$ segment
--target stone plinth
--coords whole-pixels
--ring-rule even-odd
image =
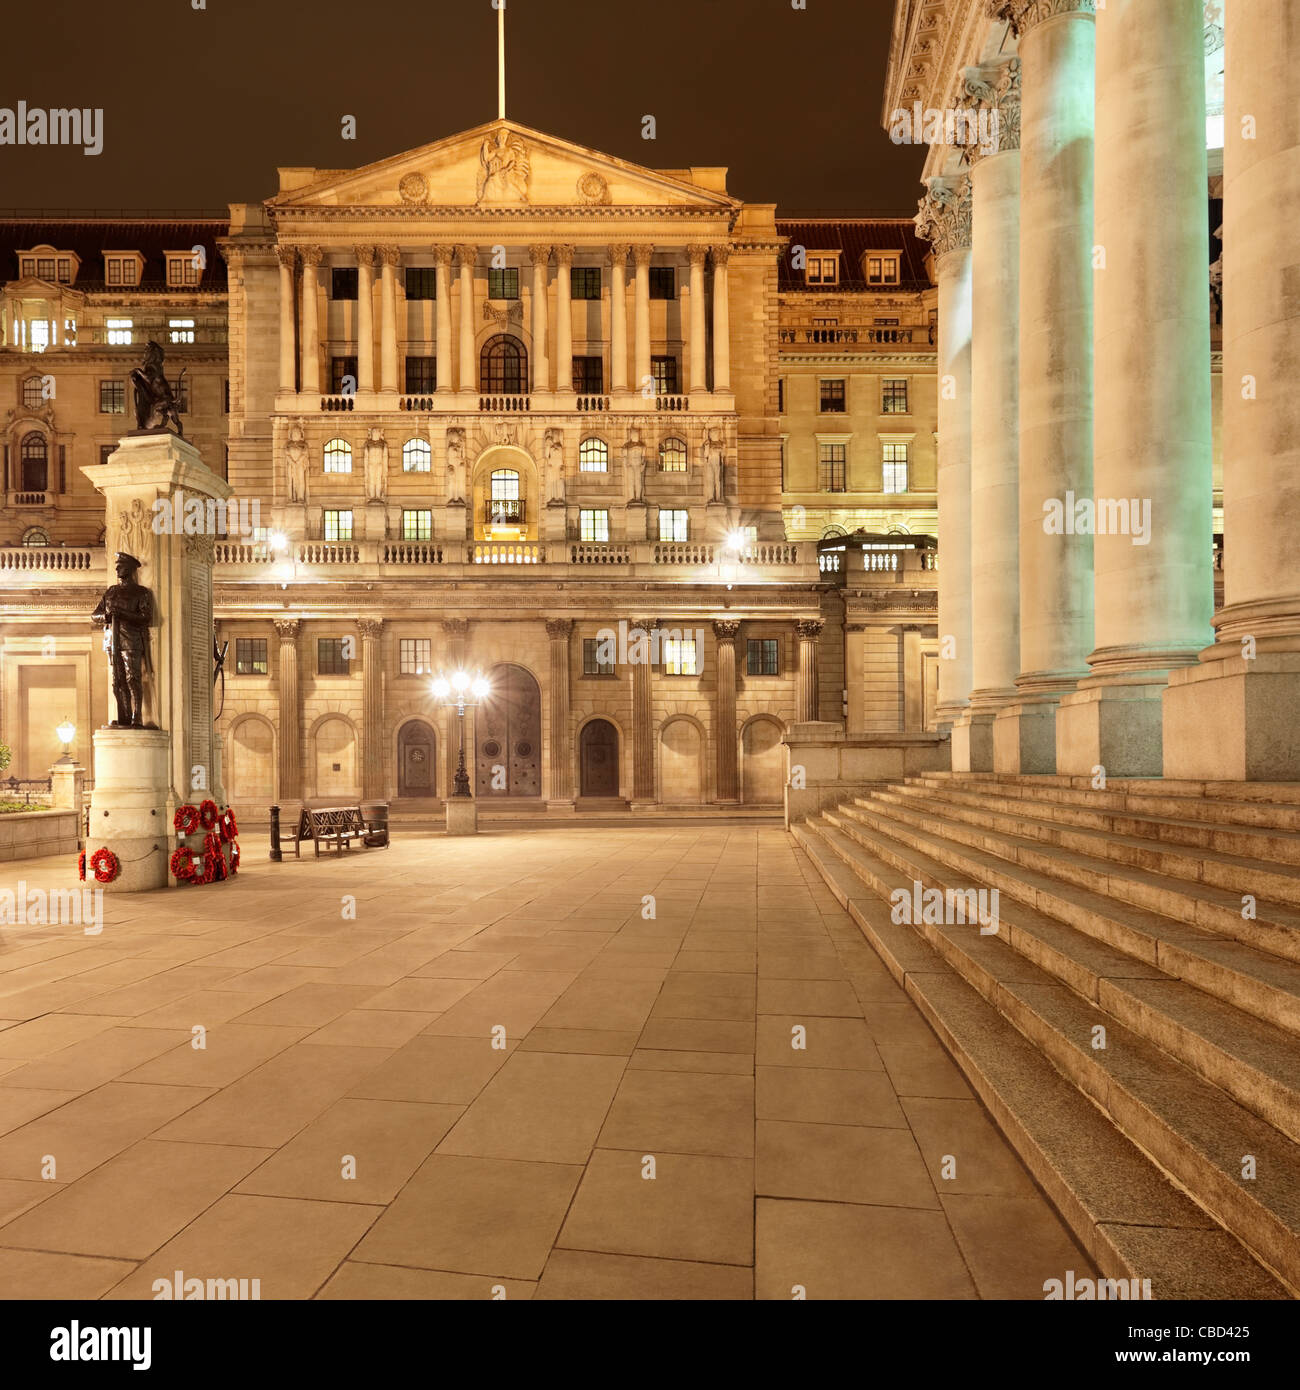
[[[477,834],[477,801],[471,797],[453,797],[448,798],[445,804],[447,833],[450,837]]]
[[[840,725],[824,721],[793,724],[783,741],[787,751],[785,798],[785,825],[805,820],[883,781],[898,781],[910,775],[950,769],[949,741],[941,734],[928,732],[909,733],[847,734]]]
[[[84,797],[85,768],[73,762],[58,762],[51,767],[51,809],[69,809],[80,815]]]
[[[1253,659],[1235,656],[1173,671],[1163,695],[1164,776],[1175,779],[1227,781],[1300,781],[1300,653],[1260,651]]]
[[[170,773],[171,737],[165,730],[100,728],[93,735],[96,780],[92,794],[87,841],[87,881],[91,881],[90,857],[102,846],[111,850],[120,862],[120,873],[112,882],[102,885],[110,892],[128,892],[166,887],[171,836],[172,790]]]

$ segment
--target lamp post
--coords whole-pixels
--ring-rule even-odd
[[[70,747],[75,736],[76,728],[70,719],[65,718],[55,729],[56,734],[63,746],[62,755],[57,765],[71,765],[73,760],[70,753]]]
[[[458,670],[449,677],[439,676],[432,683],[433,694],[445,707],[456,710],[459,735],[458,762],[452,795],[447,801],[447,825],[449,834],[476,833],[476,806],[471,792],[465,757],[465,715],[467,708],[473,708],[487,696],[490,690],[489,682],[481,676],[472,677],[463,670]]]

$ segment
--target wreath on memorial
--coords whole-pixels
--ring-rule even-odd
[[[233,807],[222,809],[212,800],[206,799],[198,805],[184,805],[177,808],[173,820],[175,830],[182,837],[196,836],[203,831],[202,847],[179,846],[170,856],[169,865],[173,877],[180,883],[206,884],[225,880],[236,871],[239,863],[238,826]]]
[[[188,846],[181,846],[172,853],[169,863],[171,873],[179,882],[193,882],[197,876],[193,851]]]
[[[204,830],[211,831],[217,823],[220,815],[219,809],[214,800],[206,799],[199,804],[199,821]]]
[[[237,839],[238,829],[233,808],[227,807],[219,821],[221,838],[227,841],[233,842]]]
[[[86,852],[84,848],[79,852],[78,865],[79,879],[84,881],[86,876]]]
[[[120,863],[116,855],[106,847],[101,847],[90,856],[89,863],[97,883],[109,883],[116,879],[120,871]]]
[[[186,804],[177,808],[173,820],[174,828],[180,835],[187,835],[194,834],[199,829],[199,808],[193,805]]]
[[[228,863],[228,872],[233,876],[236,872],[238,868],[240,860],[240,853],[238,843],[232,841]]]

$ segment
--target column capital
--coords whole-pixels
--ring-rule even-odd
[[[374,245],[356,245],[353,249],[360,268],[373,268],[375,249]]]
[[[476,245],[460,244],[455,247],[456,256],[462,268],[466,267],[473,268],[476,264],[478,249]]]
[[[611,267],[624,267],[630,250],[630,244],[624,243],[615,243],[608,246],[608,255]]]
[[[376,639],[381,636],[384,625],[384,619],[366,618],[359,618],[354,621],[359,633],[364,639]]]
[[[400,248],[393,246],[377,246],[376,250],[383,267],[398,267],[401,262],[401,253]]]
[[[553,247],[557,268],[564,268],[572,266],[575,250],[574,246],[565,244]]]
[[[548,244],[535,244],[529,246],[529,255],[532,265],[536,268],[544,268],[548,266],[553,248]]]
[[[729,244],[713,245],[710,249],[715,267],[725,267],[729,260],[731,252],[731,248]]]
[[[649,266],[656,248],[651,244],[637,243],[632,246],[632,253],[637,268]]]
[[[802,639],[814,639],[820,636],[824,627],[824,619],[800,619],[795,621],[795,626],[798,636]]]
[[[690,245],[685,248],[690,264],[694,267],[703,267],[707,260],[710,248],[706,245]]]
[[[735,619],[714,620],[712,626],[716,639],[720,642],[734,641],[740,629],[740,621]]]
[[[282,266],[290,270],[294,270],[297,259],[297,248],[290,246],[277,245],[275,252],[277,259]]]
[[[919,201],[917,214],[914,220],[918,236],[931,242],[936,259],[954,250],[970,249],[971,244],[972,222],[972,197],[969,177],[964,174],[954,177],[932,177],[926,181],[927,192]]]
[[[561,619],[548,619],[545,624],[548,637],[554,641],[567,640],[575,624],[572,619],[563,618]]]
[[[309,267],[314,269],[320,265],[323,259],[323,252],[320,247],[310,246],[298,247],[298,252],[305,268]]]
[[[640,618],[633,618],[628,621],[629,630],[641,630],[650,633],[662,625],[664,619],[657,617],[652,618],[642,617]]]
[[[273,624],[282,643],[292,643],[298,635],[302,625],[301,619],[282,619],[274,620]]]
[[[977,113],[979,124],[990,128],[980,130],[978,142],[964,146],[963,158],[967,166],[973,168],[983,156],[1019,150],[1021,133],[1021,60],[1014,55],[1003,61],[968,67],[963,70],[962,94],[957,102],[963,109]]]
[[[437,266],[449,266],[453,258],[454,249],[451,245],[435,244],[430,248],[433,261]]]
[[[1063,14],[1096,15],[1097,0],[991,0],[990,7],[991,17],[1008,23],[1015,38],[1020,39],[1031,29],[1043,21]]]
[[[462,618],[444,619],[441,625],[444,631],[451,637],[462,637],[468,634],[470,620]]]

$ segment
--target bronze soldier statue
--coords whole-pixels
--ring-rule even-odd
[[[146,347],[142,366],[131,370],[130,377],[134,392],[134,406],[138,430],[165,430],[169,424],[174,424],[176,435],[183,437],[176,400],[163,368],[164,351],[156,341],[150,340]]]
[[[155,728],[155,724],[145,724],[143,701],[145,676],[152,674],[149,634],[153,616],[153,605],[151,592],[135,580],[135,573],[141,562],[124,551],[116,555],[116,572],[120,582],[105,591],[92,616],[94,625],[108,629],[110,664],[117,716],[108,727]]]

